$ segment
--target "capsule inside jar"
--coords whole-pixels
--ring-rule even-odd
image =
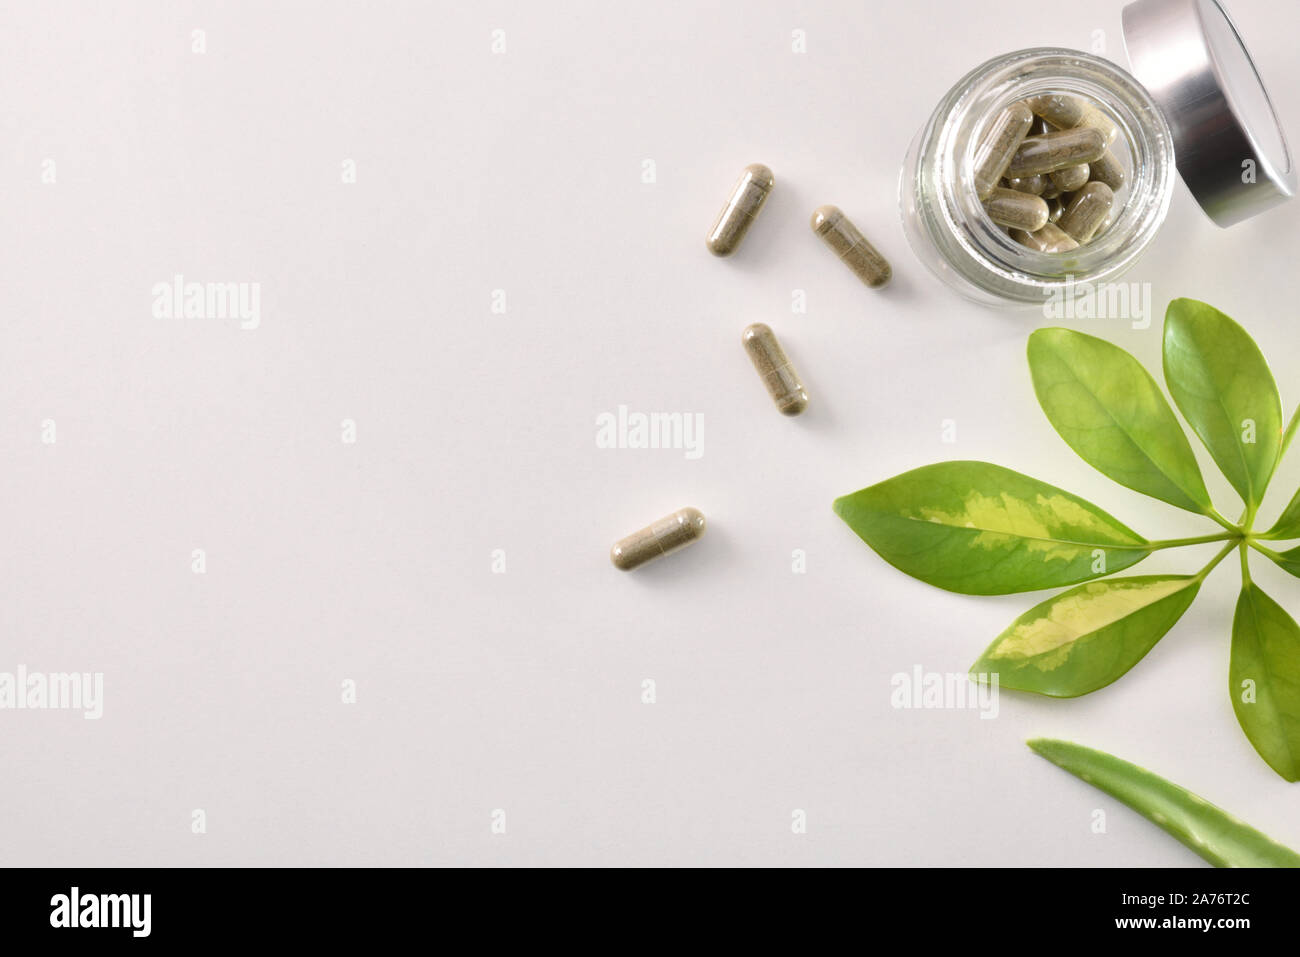
[[[1041,305],[1045,295],[1072,295],[1082,284],[1109,283],[1122,276],[1155,241],[1166,219],[1177,180],[1174,151],[1175,129],[1154,96],[1137,78],[1110,60],[1086,52],[1036,46],[995,56],[956,79],[916,132],[904,157],[898,200],[906,239],[919,260],[938,281],[963,297],[988,306]],[[1057,255],[1026,250],[989,216],[975,187],[975,162],[981,143],[997,117],[1014,104],[1043,95],[1069,96],[1091,103],[1113,119],[1118,131],[1108,148],[1129,176],[1116,196],[1117,216],[1105,232],[1098,228],[1089,244]],[[1028,136],[1044,136],[1056,130],[1039,117],[1031,120]],[[1048,203],[1050,220],[1060,190],[1054,182],[1039,195]]]
[[[1120,216],[1126,199],[1122,189],[1133,175],[1118,154],[1129,155],[1128,149],[1120,149],[1120,124],[1104,107],[1074,93],[1047,91],[1026,97],[997,111],[973,151],[973,186],[987,216],[1019,244],[1040,253],[1058,253],[1076,250],[1101,237],[1110,223]],[[1000,177],[995,186],[988,186],[988,176],[996,171]]]

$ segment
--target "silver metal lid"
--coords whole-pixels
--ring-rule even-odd
[[[1176,165],[1184,181],[1210,218],[1221,227],[1232,225],[1292,198],[1297,188],[1296,170],[1279,122],[1260,77],[1236,28],[1216,0],[1136,0],[1122,10],[1124,40],[1132,70],[1161,108],[1173,132]]]

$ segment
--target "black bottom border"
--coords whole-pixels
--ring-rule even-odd
[[[137,947],[182,942],[320,942],[329,947],[403,940],[420,930],[437,934],[471,931],[492,938],[509,928],[557,939],[602,935],[622,923],[631,939],[681,928],[695,936],[712,931],[732,942],[749,935],[768,945],[776,935],[806,944],[831,931],[853,933],[857,939],[899,934],[929,943],[1013,938],[1027,944],[1126,936],[1183,942],[1194,936],[1225,944],[1259,932],[1273,934],[1293,928],[1300,880],[1290,871],[989,869],[754,870],[567,870],[539,875],[536,869],[323,869],[220,868],[208,869],[0,869],[0,924],[7,944],[21,942]],[[125,925],[86,927],[84,922]]]

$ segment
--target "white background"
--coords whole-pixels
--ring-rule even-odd
[[[1296,793],[1258,759],[1235,722],[1227,691],[1228,638],[1238,572],[1226,561],[1180,624],[1121,683],[1075,702],[1003,694],[1000,715],[892,709],[889,677],[913,669],[963,672],[996,633],[1043,595],[972,599],[935,590],[888,568],[831,513],[835,496],[948,457],[992,460],[1085,495],[1151,538],[1214,532],[1213,525],[1118,487],[1075,458],[1036,408],[1023,343],[1042,315],[975,308],[941,287],[910,253],[897,218],[896,179],[907,144],[946,89],[979,61],[1027,45],[1093,46],[1095,30],[1122,64],[1119,0],[1033,7],[1011,0],[720,4],[6,3],[0,40],[4,207],[0,433],[4,472],[0,670],[103,671],[104,718],[66,712],[0,711],[0,861],[11,864],[752,864],[1197,865],[1200,860],[1145,821],[1030,753],[1025,738],[1050,734],[1116,752],[1191,788],[1290,845],[1300,846]],[[1152,284],[1158,314],[1174,295],[1204,298],[1244,322],[1272,361],[1289,412],[1297,402],[1297,204],[1224,232],[1209,223],[1180,182],[1165,230],[1130,278]],[[1231,3],[1286,127],[1300,136],[1300,7],[1284,0]],[[180,272],[189,280],[260,282],[262,324],[153,318],[151,288]],[[704,413],[704,452],[597,449],[595,416],[618,408]],[[709,516],[708,536],[687,552],[628,575],[609,566],[612,540],[686,503]],[[758,320],[775,327],[813,396],[808,414],[790,421],[775,413],[738,342],[742,327]],[[776,170],[777,189],[738,256],[709,257],[703,237],[742,166],[759,160]],[[813,207],[838,203],[895,264],[886,292],[867,291],[808,230]],[[1145,331],[1116,320],[1078,323],[1159,367],[1159,318]],[[1261,517],[1270,523],[1300,480],[1300,456],[1291,456]],[[1295,581],[1255,561],[1257,581],[1297,614]],[[1142,572],[1196,570],[1213,546],[1149,559]],[[1233,511],[1230,489],[1201,456],[1212,491]],[[1107,810],[1107,834],[1090,832],[1094,808]],[[791,574],[792,550],[806,550],[807,574]],[[490,833],[492,810],[506,811],[507,834]],[[340,703],[343,680],[357,682],[357,704]],[[341,420],[356,420],[357,443],[341,442]],[[491,313],[492,290],[506,290],[507,313]],[[645,678],[656,681],[657,704],[640,703]],[[807,812],[807,834],[791,833],[793,810]],[[791,313],[794,289],[806,290],[807,314]],[[492,550],[506,551],[507,573],[492,574]],[[956,421],[957,443],[940,442],[943,420]],[[206,812],[207,834],[191,833],[193,810]]]

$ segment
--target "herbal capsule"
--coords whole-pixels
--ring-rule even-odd
[[[1030,127],[1030,135],[1040,135],[1051,131],[1055,128],[1043,118],[1036,115]]]
[[[762,323],[749,325],[743,332],[742,342],[755,368],[780,412],[786,415],[793,416],[802,413],[808,405],[808,396],[770,327]]]
[[[1108,115],[1093,105],[1084,104],[1083,109],[1083,115],[1078,125],[1084,127],[1096,129],[1102,133],[1107,147],[1113,144],[1118,134],[1118,126]]]
[[[1107,150],[1099,159],[1090,164],[1090,176],[1092,180],[1104,183],[1114,192],[1118,192],[1124,185],[1126,176],[1123,166],[1111,151]]]
[[[1027,177],[1004,180],[1007,188],[1036,195],[1041,195],[1048,185],[1048,177],[1041,175],[1036,175]]]
[[[1063,193],[1073,192],[1081,188],[1090,178],[1090,165],[1085,163],[1077,166],[1067,167],[1049,174],[1051,179]]]
[[[1048,201],[1049,213],[1048,219],[1050,223],[1057,223],[1064,212],[1065,208],[1065,204],[1059,196]]]
[[[1041,194],[1042,198],[1048,201],[1061,197],[1062,193],[1058,186],[1047,176],[1047,181],[1043,191]]]
[[[1110,227],[1113,223],[1116,216],[1116,211],[1113,205],[1092,237],[1092,242],[1101,237]]]
[[[1054,224],[1049,222],[1038,230],[1031,233],[1023,230],[1013,229],[1011,235],[1016,241],[1029,248],[1044,253],[1058,253],[1072,250],[1078,248],[1078,243]]]
[[[1031,98],[1025,101],[1035,114],[1059,130],[1077,126],[1084,118],[1084,105],[1077,99],[1067,95],[1051,94]]]
[[[988,199],[984,200],[984,206],[990,218],[996,223],[1030,232],[1036,231],[1049,221],[1049,206],[1041,197],[1012,189],[998,187],[993,190]]]
[[[1008,165],[1028,133],[1033,117],[1032,111],[1023,102],[1017,102],[1003,111],[993,123],[976,150],[974,160],[974,183],[979,200],[986,199],[1007,171]]]
[[[891,266],[837,206],[825,205],[814,211],[810,226],[863,283],[873,288],[884,286],[892,276]]]
[[[1057,129],[1067,129],[1081,126],[1095,128],[1102,133],[1108,148],[1118,136],[1118,126],[1108,114],[1091,103],[1066,95],[1055,94],[1029,98],[1026,102],[1035,114]]]
[[[1086,243],[1092,238],[1108,215],[1114,202],[1114,195],[1110,188],[1101,182],[1089,182],[1073,198],[1059,222],[1060,228],[1078,243]]]
[[[764,164],[751,164],[745,168],[728,201],[720,213],[707,238],[707,245],[711,253],[719,257],[732,255],[739,247],[750,227],[765,203],[774,183],[774,173]]]
[[[680,549],[700,538],[704,533],[706,524],[704,515],[696,508],[686,507],[660,519],[615,543],[611,549],[610,555],[612,563],[621,570],[629,570]]]
[[[1008,177],[1022,177],[1042,173],[1047,173],[1096,160],[1105,152],[1106,145],[1102,132],[1090,127],[1078,127],[1025,138],[1013,157],[1006,171]]]

